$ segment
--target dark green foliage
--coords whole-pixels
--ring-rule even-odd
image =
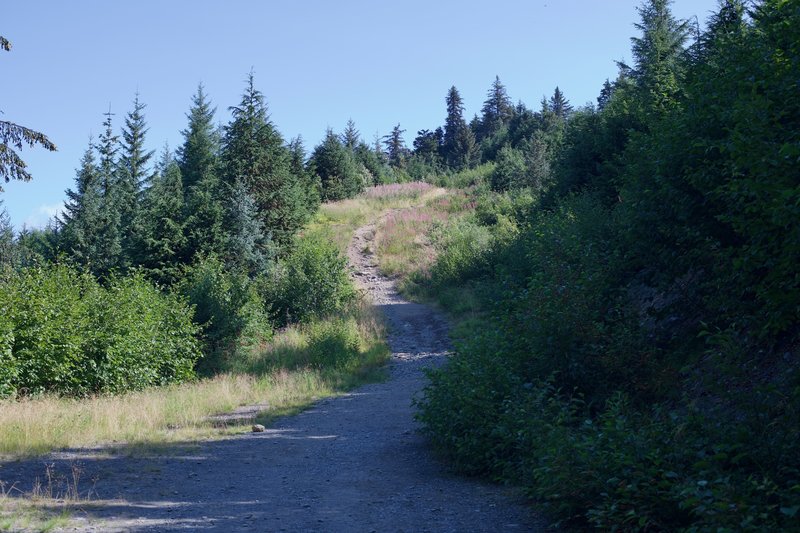
[[[322,199],[327,201],[338,200],[354,196],[364,189],[364,176],[355,160],[353,155],[341,142],[339,138],[333,131],[329,129],[324,140],[315,148],[309,161],[309,170],[320,179]]]
[[[282,325],[294,322],[301,322],[316,317],[323,317],[340,310],[356,296],[347,271],[346,261],[334,244],[322,237],[307,237],[298,241],[296,246],[285,260],[278,263],[267,281],[266,298],[273,306],[272,310],[276,321]]]
[[[406,164],[409,153],[402,135],[406,131],[401,129],[398,123],[390,133],[383,137],[383,141],[388,159],[389,164],[393,167],[398,168],[404,168]]]
[[[196,326],[191,323],[190,310],[183,300],[162,293],[138,276],[121,279],[111,277],[107,287],[101,287],[92,276],[63,265],[28,268],[0,284],[0,296],[4,309],[0,330],[0,354],[8,364],[0,375],[0,388],[6,393],[33,393],[50,392],[72,395],[120,391],[182,381],[193,377],[193,365],[200,355]]]
[[[371,148],[365,143],[362,142],[355,148],[354,155],[355,160],[368,172],[367,178],[371,178],[370,182],[363,185],[374,185],[388,182],[389,170],[386,164],[385,156],[381,151],[377,151]]]
[[[473,131],[467,124],[463,117],[464,106],[460,95],[454,85],[449,91],[446,99],[447,113],[444,129],[442,151],[445,162],[452,169],[458,171],[475,165],[478,160],[478,149]]]
[[[226,358],[233,354],[237,346],[250,345],[268,339],[271,335],[271,329],[264,308],[264,302],[259,296],[256,286],[245,273],[231,272],[222,261],[214,257],[209,257],[198,262],[186,273],[179,285],[179,290],[194,308],[193,322],[201,325],[208,345],[207,355],[198,369],[204,374],[212,374],[226,368]]]
[[[12,268],[17,261],[17,252],[14,241],[14,234],[10,219],[1,199],[0,199],[0,276]]]
[[[527,169],[524,156],[521,152],[506,145],[499,152],[496,159],[497,164],[491,176],[491,186],[494,191],[506,191],[510,189],[521,188],[527,186],[528,182]]]
[[[141,254],[139,264],[146,269],[151,277],[166,286],[173,284],[181,274],[181,259],[186,256],[187,239],[184,232],[183,211],[184,207],[182,182],[180,169],[175,161],[167,157],[162,161],[163,169],[153,178],[151,187],[145,191],[138,223],[141,241],[138,246]]]
[[[225,261],[226,265],[237,272],[243,272],[252,276],[256,276],[265,272],[276,251],[268,235],[264,234],[255,203],[242,182],[236,181],[228,192],[226,209],[225,226],[227,234]]]
[[[800,102],[796,88],[800,73],[800,13],[795,2],[772,0],[756,3],[748,20],[741,2],[725,2],[693,46],[686,51],[687,24],[671,17],[667,1],[651,0],[641,7],[640,37],[634,39],[634,68],[622,66],[617,81],[605,83],[597,109],[580,109],[564,117],[545,101],[534,128],[530,117],[509,124],[510,147],[499,150],[493,177],[498,190],[519,167],[519,149],[530,171],[532,140],[542,143],[542,169],[551,161],[550,179],[542,181],[545,194],[536,209],[507,210],[504,199],[477,198],[474,221],[487,227],[478,230],[463,223],[443,231],[439,262],[432,267],[429,291],[457,309],[452,292],[466,289],[478,306],[478,317],[462,328],[455,356],[446,368],[434,372],[419,414],[433,443],[461,470],[519,483],[557,519],[581,529],[640,531],[795,531],[800,510],[798,457],[800,398],[798,352],[800,305],[798,210]]]
[[[300,177],[292,174],[290,154],[277,130],[268,117],[263,95],[255,88],[253,75],[251,71],[240,105],[231,107],[232,120],[225,128],[222,156],[224,182],[230,185],[239,180],[244,184],[255,202],[265,231],[271,233],[273,240],[280,246],[288,245],[294,234],[309,217],[308,194]]]
[[[549,105],[549,109],[557,118],[564,120],[568,118],[573,108],[560,90],[558,86],[554,89],[554,93],[551,97],[548,103]]]
[[[488,92],[487,97],[482,108],[482,114],[478,128],[476,129],[478,141],[492,136],[501,128],[508,125],[514,114],[514,107],[505,87],[500,81],[497,75]]]
[[[216,173],[217,161],[217,153],[219,149],[219,139],[214,129],[213,120],[216,109],[212,108],[201,83],[192,99],[192,107],[187,115],[188,121],[187,129],[182,131],[184,142],[178,151],[177,157],[187,194],[190,189],[204,180],[208,180],[209,176]]]

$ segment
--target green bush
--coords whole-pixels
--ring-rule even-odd
[[[265,299],[272,304],[273,315],[279,324],[284,325],[294,322],[304,322],[316,317],[322,317],[338,311],[355,298],[356,293],[348,274],[346,259],[342,255],[334,243],[319,235],[309,236],[299,239],[295,247],[285,260],[281,261],[266,280],[263,290]]]
[[[64,265],[28,268],[5,282],[2,287],[5,318],[0,323],[0,333],[6,345],[0,355],[12,364],[5,366],[0,382],[6,393],[36,394],[46,392],[74,395],[139,389],[149,386],[183,381],[192,377],[194,364],[200,356],[197,327],[191,323],[191,308],[180,298],[163,294],[139,275],[122,278],[111,278],[107,287],[101,287],[92,276]]]
[[[272,333],[264,302],[259,291],[259,281],[254,282],[245,274],[228,270],[223,262],[213,256],[200,261],[187,271],[178,288],[194,308],[193,322],[202,326],[205,337],[209,344],[206,356],[199,369],[205,374],[216,372],[226,366],[225,358],[232,356],[237,346],[249,346],[270,338]]]

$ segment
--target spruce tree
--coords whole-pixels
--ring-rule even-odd
[[[167,149],[159,167],[159,171],[153,178],[152,186],[146,190],[143,201],[141,226],[143,237],[141,263],[155,280],[165,285],[172,285],[179,278],[181,262],[186,260],[186,246],[187,242],[184,232],[183,210],[184,204],[184,193],[180,170],[176,161],[172,160]]]
[[[447,165],[454,170],[460,170],[470,167],[477,161],[477,148],[474,133],[463,118],[464,104],[456,87],[452,85],[446,98],[447,116],[445,122],[443,137],[443,153]]]
[[[358,171],[358,167],[351,152],[343,145],[340,139],[332,130],[328,129],[322,142],[314,149],[309,164],[310,170],[319,178],[321,185],[322,199],[328,201],[333,201],[351,197],[362,191],[361,177]]]
[[[598,111],[602,111],[610,101],[614,90],[614,87],[608,79],[606,79],[601,90],[600,94],[597,98],[598,108],[597,106]]]
[[[354,121],[351,119],[349,119],[346,126],[341,138],[343,144],[349,151],[354,151],[360,141],[360,134],[355,125]]]
[[[289,153],[280,134],[269,119],[262,93],[255,88],[253,72],[248,75],[246,88],[239,106],[231,107],[232,121],[226,126],[223,151],[224,181],[231,186],[240,179],[256,203],[259,216],[265,231],[271,233],[275,242],[282,246],[290,242],[294,234],[304,223],[310,214],[306,202],[308,196],[299,177],[292,174]]]
[[[100,253],[99,247],[102,219],[101,212],[103,200],[99,172],[94,154],[95,146],[90,137],[89,145],[81,160],[80,168],[76,170],[75,189],[66,190],[67,201],[65,203],[65,208],[61,215],[61,249],[72,257],[77,263],[87,266],[96,262]]]
[[[298,135],[290,141],[288,145],[291,173],[298,178],[307,197],[306,204],[310,211],[315,211],[321,200],[321,185],[317,176],[308,170],[306,163],[306,153],[303,141],[302,136]]]
[[[397,168],[404,168],[409,154],[402,135],[406,131],[400,128],[399,122],[388,135],[383,137],[383,141],[390,166]]]
[[[144,146],[145,136],[148,130],[143,112],[146,105],[139,100],[138,91],[134,97],[133,108],[126,116],[122,131],[121,154],[119,160],[119,205],[122,236],[122,243],[125,255],[130,262],[136,262],[139,252],[135,249],[139,230],[136,225],[141,218],[137,214],[143,188],[147,185],[151,177],[147,166],[155,151],[147,151]]]
[[[182,131],[184,139],[183,145],[178,149],[177,160],[182,174],[184,190],[188,190],[208,175],[216,172],[217,160],[217,155],[219,148],[219,136],[215,130],[213,121],[216,108],[212,108],[201,83],[192,99],[192,105],[188,114],[188,127]]]
[[[549,110],[558,118],[564,120],[569,116],[573,108],[560,90],[557,85],[553,94],[548,103]]]
[[[687,21],[676,19],[672,14],[670,8],[671,0],[646,0],[638,9],[641,21],[634,26],[641,32],[641,36],[631,38],[634,63],[631,73],[637,83],[646,112],[661,115],[674,106],[679,93],[685,70],[683,61],[684,45],[689,36],[690,27]]]
[[[225,222],[227,236],[226,240],[225,261],[229,268],[255,276],[266,271],[270,260],[274,257],[276,250],[269,237],[265,235],[258,214],[257,206],[243,182],[237,180],[230,189],[228,193]]]
[[[509,123],[514,114],[514,107],[505,87],[500,81],[497,75],[488,92],[487,98],[482,107],[482,115],[478,132],[478,140],[482,140],[491,136],[501,128]]]
[[[112,122],[112,114],[110,107],[103,124],[105,129],[99,138],[99,142],[96,147],[99,155],[99,164],[98,168],[100,188],[100,201],[99,224],[97,238],[97,253],[90,266],[95,273],[102,276],[107,274],[112,270],[124,266],[121,227],[119,172],[117,158],[119,147],[119,138],[113,133]]]

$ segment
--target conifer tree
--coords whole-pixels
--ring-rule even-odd
[[[89,145],[81,160],[80,168],[76,171],[75,188],[66,190],[67,200],[60,219],[61,231],[61,249],[70,255],[74,260],[83,265],[89,265],[95,262],[100,252],[98,246],[102,220],[101,214],[102,204],[102,192],[99,174],[94,153],[94,143],[90,137]]]
[[[213,121],[216,108],[212,108],[201,83],[192,99],[192,106],[187,116],[189,125],[182,132],[184,139],[183,145],[178,149],[177,160],[180,167],[183,180],[184,190],[187,191],[193,186],[209,175],[216,172],[217,160],[217,155],[219,148],[219,137],[214,127]]]
[[[327,201],[344,199],[358,194],[362,189],[362,184],[357,165],[352,154],[342,143],[338,136],[334,134],[329,128],[324,139],[314,150],[308,166],[314,174],[320,178],[322,198]]]
[[[488,92],[487,98],[482,107],[482,115],[478,132],[479,140],[489,137],[499,130],[503,126],[508,125],[514,114],[514,107],[505,87],[500,81],[497,75]]]
[[[460,170],[473,165],[477,158],[477,148],[473,131],[467,124],[463,117],[464,106],[460,95],[456,87],[452,85],[446,98],[447,114],[443,136],[443,152],[445,160],[448,166],[455,170]]]
[[[9,215],[3,204],[2,200],[0,200],[0,275],[12,268],[16,261],[15,257],[14,234]]]
[[[123,251],[128,261],[135,262],[140,252],[136,248],[139,230],[136,226],[141,219],[138,215],[138,209],[141,199],[143,187],[147,185],[151,177],[147,166],[155,151],[147,151],[144,146],[145,136],[148,130],[143,112],[146,105],[139,100],[138,91],[134,97],[133,108],[126,116],[122,131],[121,152],[119,160],[119,204]]]
[[[265,236],[258,214],[256,203],[247,191],[247,187],[240,181],[236,181],[228,192],[228,199],[226,209],[225,225],[227,234],[225,260],[226,264],[234,270],[254,276],[264,272],[268,268],[269,260],[275,256],[276,250],[269,237]]]
[[[408,150],[405,145],[405,143],[402,134],[406,131],[400,128],[399,122],[392,130],[390,133],[383,137],[383,141],[390,165],[396,168],[401,168],[405,167],[406,162],[408,155]]]
[[[601,90],[600,94],[597,98],[598,106],[598,111],[602,111],[610,101],[614,90],[614,86],[610,83],[609,79],[606,79]]]
[[[286,245],[308,217],[307,194],[298,176],[292,175],[289,153],[280,134],[269,119],[262,93],[255,88],[253,74],[251,70],[240,105],[231,107],[232,121],[226,126],[223,151],[224,181],[230,185],[241,179],[256,203],[260,219],[266,232],[271,233],[275,242],[282,246]]]
[[[563,120],[567,118],[571,112],[573,108],[560,90],[557,85],[553,94],[548,103],[549,110],[558,118]]]
[[[685,69],[682,59],[685,43],[689,36],[690,27],[687,21],[675,19],[670,10],[671,0],[645,0],[642,6],[637,9],[642,20],[634,26],[641,32],[641,36],[631,38],[634,63],[631,74],[636,81],[647,112],[662,114],[673,106],[679,93]]]
[[[298,135],[289,142],[288,146],[290,161],[290,169],[292,174],[298,177],[307,196],[306,204],[310,211],[315,211],[321,200],[321,185],[317,176],[308,170],[306,163],[306,153],[303,141],[302,136]]]
[[[185,249],[187,242],[184,232],[183,210],[184,206],[184,193],[179,165],[171,157],[167,149],[159,165],[159,171],[153,178],[152,186],[146,190],[143,202],[141,224],[143,236],[141,263],[158,282],[169,286],[179,278],[181,261],[186,261],[186,253]]]
[[[349,119],[346,126],[341,139],[344,146],[350,151],[354,151],[360,141],[360,134],[355,125],[354,121],[351,119]]]
[[[121,227],[119,175],[117,157],[119,149],[119,137],[113,134],[112,121],[113,114],[109,108],[103,123],[105,129],[99,138],[99,142],[96,147],[99,155],[99,164],[98,168],[100,188],[100,200],[99,223],[97,237],[97,253],[90,266],[97,275],[106,275],[113,269],[124,266]]]

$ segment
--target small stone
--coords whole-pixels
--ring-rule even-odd
[[[264,432],[266,428],[265,427],[264,425],[258,424],[254,424],[252,427],[252,432],[256,433],[259,432]]]

